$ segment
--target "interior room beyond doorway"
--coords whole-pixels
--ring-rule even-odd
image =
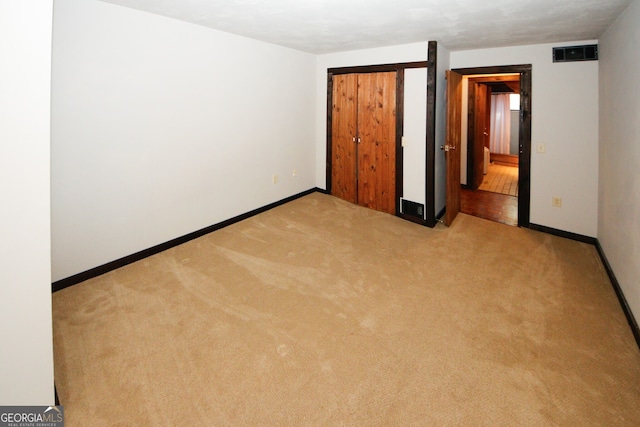
[[[463,99],[466,99],[466,125],[463,119],[463,141],[467,143],[461,161],[461,212],[510,225],[518,225],[519,143],[520,105],[520,74],[490,75],[467,76]]]

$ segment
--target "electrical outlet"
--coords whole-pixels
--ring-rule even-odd
[[[558,208],[562,207],[562,198],[560,197],[552,197],[552,206],[554,207],[558,207]]]
[[[278,175],[273,175],[272,178],[272,182],[273,184],[277,184],[278,182]]]
[[[297,170],[295,169],[293,169],[292,174],[293,177],[297,177],[298,175]]]
[[[544,153],[546,152],[546,148],[544,143],[539,143],[536,145],[536,149],[537,153]]]

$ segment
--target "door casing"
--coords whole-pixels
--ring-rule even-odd
[[[326,129],[327,141],[326,170],[326,192],[332,193],[332,122],[333,77],[334,75],[358,73],[359,74],[385,72],[396,71],[396,127],[395,150],[395,160],[396,164],[395,171],[396,175],[395,180],[396,185],[395,198],[395,215],[415,222],[414,218],[406,217],[400,212],[400,205],[399,201],[403,194],[403,158],[402,143],[404,108],[404,70],[408,68],[424,68],[428,66],[428,62],[424,61],[418,62],[377,65],[334,68],[328,69],[327,76],[327,125]],[[429,123],[428,117],[426,122]]]
[[[395,181],[396,177],[396,115],[397,71],[372,73],[352,73],[333,76],[332,127],[332,172],[331,176],[332,184],[331,194],[355,204],[392,214],[396,213]]]
[[[511,74],[516,73],[520,74],[520,107],[519,120],[520,124],[519,135],[519,164],[518,197],[518,227],[529,227],[530,223],[530,209],[531,185],[530,181],[531,165],[531,124],[532,106],[531,102],[532,86],[532,64],[521,64],[519,65],[496,66],[465,68],[460,68],[451,70],[463,75]]]

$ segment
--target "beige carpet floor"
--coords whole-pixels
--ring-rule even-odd
[[[288,426],[559,425],[640,425],[640,353],[594,246],[524,229],[511,227],[461,214],[450,228],[429,229],[389,215],[361,208],[324,194],[315,193],[128,266],[54,293],[53,304],[56,385],[68,426]]]

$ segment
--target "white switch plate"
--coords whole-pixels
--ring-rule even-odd
[[[272,178],[272,183],[274,184],[278,183],[278,175],[273,175]]]

